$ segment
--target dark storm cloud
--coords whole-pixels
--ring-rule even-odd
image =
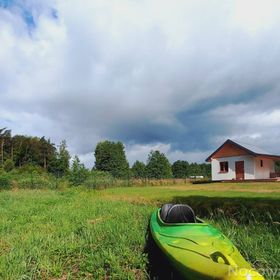
[[[279,90],[280,57],[278,51],[280,46],[278,4],[273,1],[260,2],[244,1],[207,2],[177,0],[175,4],[167,1],[114,1],[84,1],[82,6],[78,1],[29,1],[15,1],[34,17],[35,25],[30,34],[24,15],[8,7],[0,8],[0,89],[1,99],[0,110],[1,126],[8,126],[16,133],[50,136],[56,143],[65,138],[68,142],[72,152],[80,154],[86,162],[91,157],[96,142],[106,138],[125,142],[130,160],[143,156],[151,149],[159,148],[166,152],[172,160],[181,157],[200,161],[227,138],[231,138],[256,143],[261,146],[280,153],[275,139],[279,138],[280,101]],[[253,14],[250,7],[253,2],[255,8]]]

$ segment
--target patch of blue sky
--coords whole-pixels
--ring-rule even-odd
[[[58,14],[57,10],[53,9],[51,9],[51,17],[55,19],[58,19]]]
[[[31,30],[35,28],[36,27],[36,23],[32,10],[28,7],[25,6],[24,1],[16,0],[0,0],[0,9],[2,6],[2,8],[11,10],[15,9],[15,10],[19,11],[22,17],[26,23],[28,27],[29,30]],[[58,14],[56,10],[54,9],[50,9],[50,17],[56,20],[57,18],[58,20]]]
[[[34,18],[31,12],[26,10],[23,10],[22,13],[22,15],[25,21],[29,28],[35,28],[36,24],[35,23]]]
[[[0,7],[4,8],[5,9],[13,10],[13,9],[20,12],[21,15],[24,20],[29,28],[33,28],[35,27],[35,23],[33,15],[31,10],[27,9],[21,1],[9,0],[0,0]]]
[[[0,0],[0,7],[4,8],[8,8],[9,6],[13,5],[14,1],[12,0]]]

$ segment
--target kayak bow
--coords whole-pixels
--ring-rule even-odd
[[[265,280],[256,270],[254,270],[251,266],[243,257],[229,239],[224,236],[219,230],[197,218],[190,223],[184,221],[179,223],[175,216],[175,224],[170,217],[171,211],[176,212],[176,206],[178,206],[177,219],[179,210],[179,216],[186,215],[190,217],[191,214],[189,205],[174,205],[169,204],[162,207],[165,211],[159,209],[152,213],[150,223],[150,231],[155,242],[170,262],[174,268],[182,274],[185,279],[194,280],[207,280],[211,279],[222,280]],[[187,214],[183,213],[187,209]]]

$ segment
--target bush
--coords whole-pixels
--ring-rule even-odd
[[[11,182],[10,177],[9,175],[4,173],[0,173],[0,190],[7,190],[11,188]]]
[[[37,189],[52,188],[52,184],[47,180],[45,180],[42,178],[36,176],[32,176],[32,175],[28,178],[29,177],[24,177],[19,180],[17,182],[20,188],[27,189]]]
[[[9,172],[10,177],[12,180],[12,187],[28,189],[40,189],[49,188],[51,189],[56,188],[58,184],[58,180],[53,176],[48,173],[47,173],[45,169],[39,166],[30,164],[26,164]]]
[[[15,167],[15,166],[14,162],[10,159],[7,159],[4,163],[3,169],[7,172],[8,172],[12,171]]]
[[[56,184],[57,186],[55,179],[49,176],[45,176],[39,175],[34,172],[29,174],[24,174],[24,176],[21,176],[16,180],[19,187],[22,188],[29,189],[33,189],[56,188]]]
[[[103,171],[93,170],[92,172],[91,170],[89,177],[85,180],[84,185],[89,188],[95,188],[97,189],[111,187],[115,185],[116,180],[109,172]]]
[[[108,178],[112,179],[114,178],[111,174],[110,172],[97,170],[92,170],[90,173],[90,177],[108,179]]]
[[[17,169],[17,172],[20,174],[42,174],[46,173],[46,170],[43,168],[37,165],[31,164],[26,164],[22,166]]]
[[[81,185],[85,182],[89,175],[89,171],[85,168],[84,164],[82,164],[77,156],[75,156],[75,157],[72,164],[69,175],[69,181],[72,186],[77,186]]]
[[[114,186],[115,179],[99,178],[88,178],[84,183],[85,186],[89,188],[99,189],[106,188]]]

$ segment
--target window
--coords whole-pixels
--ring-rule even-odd
[[[228,171],[228,162],[220,162],[220,173],[227,173]]]
[[[260,167],[263,167],[263,160],[260,160]]]

